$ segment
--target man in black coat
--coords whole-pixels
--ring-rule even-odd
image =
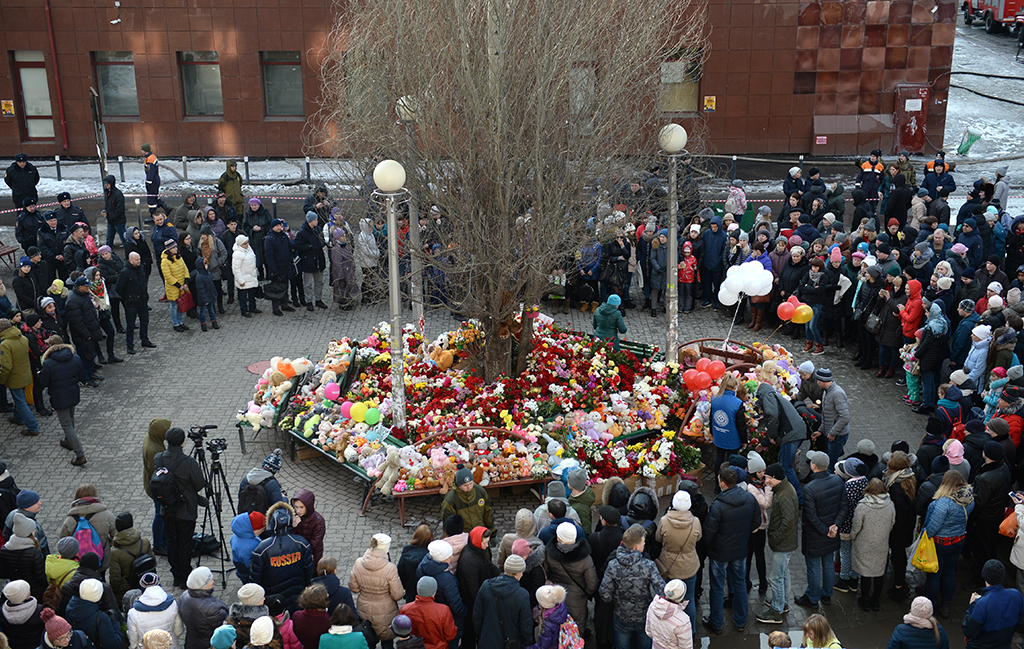
[[[894,184],[894,188],[890,195],[886,205],[885,222],[888,223],[890,219],[895,218],[899,223],[900,231],[905,227],[908,213],[910,209],[914,193],[913,189],[907,185],[905,178],[902,173],[897,173],[893,180]]]
[[[457,576],[461,598],[468,610],[473,610],[480,588],[485,581],[498,576],[500,572],[495,564],[491,562],[488,555],[491,538],[491,531],[481,525],[472,529],[469,536],[469,542],[460,553]],[[462,644],[468,647],[474,646],[479,633],[474,627],[471,618],[466,621],[463,633]]]
[[[984,462],[983,455],[983,451],[984,447],[992,438],[986,430],[984,422],[979,419],[970,419],[965,424],[966,435],[963,440],[964,454],[964,458],[970,463],[971,469],[969,478],[969,482],[973,483],[974,479]]]
[[[35,245],[38,231],[42,226],[43,222],[42,215],[38,211],[36,207],[37,199],[29,197],[23,199],[22,209],[21,213],[17,216],[15,226],[15,237],[23,249],[27,251],[28,248]]]
[[[983,452],[984,464],[977,472],[974,483],[974,497],[975,507],[969,518],[967,531],[974,560],[973,569],[973,583],[981,588],[984,582],[981,577],[982,568],[988,560],[996,558],[996,543],[998,539],[999,526],[1004,517],[1006,508],[1010,504],[1009,493],[1012,483],[1011,473],[1005,462],[1005,453],[1001,444],[993,440],[987,443]]]
[[[6,170],[4,178],[5,183],[11,188],[14,207],[18,209],[23,208],[23,201],[27,198],[38,200],[36,186],[41,179],[36,168],[29,162],[26,154],[20,153],[15,156],[14,161]]]
[[[116,178],[112,175],[107,175],[104,180],[105,206],[105,215],[107,223],[106,246],[113,247],[115,231],[120,237],[123,246],[126,242],[126,219],[124,195],[116,186]]]
[[[120,296],[126,312],[126,342],[128,354],[135,354],[134,341],[134,329],[137,317],[139,323],[139,331],[142,347],[147,348],[156,348],[155,344],[150,341],[148,334],[149,317],[148,306],[148,278],[139,252],[128,252],[128,263],[118,276],[116,284],[116,292]]]
[[[38,377],[41,387],[49,391],[51,408],[55,411],[64,433],[64,437],[59,445],[75,453],[73,464],[80,465],[85,463],[84,449],[75,430],[75,408],[80,401],[80,381],[95,387],[99,384],[87,379],[83,362],[75,353],[71,345],[64,344],[63,339],[55,335],[49,339],[50,346],[42,356],[42,366]]]
[[[761,525],[761,510],[755,498],[744,488],[736,486],[739,481],[736,469],[728,467],[720,470],[718,478],[721,491],[710,506],[704,529],[704,535],[708,540],[708,555],[711,562],[711,602],[710,615],[704,620],[705,626],[719,634],[724,624],[723,609],[726,582],[733,598],[733,621],[737,630],[742,631],[747,621],[748,603],[745,571],[750,534]]]
[[[314,212],[310,211],[306,213],[305,222],[296,235],[294,243],[300,258],[300,265],[303,277],[304,292],[308,296],[307,311],[314,311],[314,297],[316,307],[326,309],[327,305],[322,301],[323,283],[323,272],[327,266],[324,251],[325,244],[317,227],[318,215]]]
[[[63,254],[65,243],[69,235],[69,231],[60,221],[56,211],[45,212],[44,223],[37,232],[37,246],[47,265],[47,288],[57,276],[64,271],[64,258]]]
[[[92,228],[88,220],[84,211],[77,206],[73,205],[70,193],[66,192],[62,192],[57,195],[57,199],[59,206],[54,211],[65,230],[69,230],[74,223],[82,223]]]
[[[500,649],[511,642],[511,646],[527,646],[533,643],[533,625],[529,597],[525,590],[518,585],[525,568],[525,560],[514,554],[506,558],[503,574],[485,581],[481,587],[473,611],[473,627],[480,630],[477,645],[479,649]]]
[[[284,231],[284,220],[274,218],[271,222],[271,231],[266,237],[264,244],[264,258],[268,275],[273,285],[267,288],[272,304],[274,315],[279,316],[283,315],[282,311],[295,311],[287,302],[288,281],[295,275],[295,270],[290,242]]]
[[[617,508],[610,505],[602,505],[599,510],[599,515],[602,523],[599,530],[590,534],[588,540],[591,547],[591,555],[597,574],[599,582],[603,580],[604,575],[609,559],[614,556],[622,540],[624,530],[619,524],[622,516]],[[595,600],[594,622],[598,647],[602,649],[612,646],[614,633],[613,623],[614,603],[604,601],[598,596]]]
[[[185,432],[180,428],[175,427],[168,430],[164,438],[168,445],[167,450],[157,454],[154,459],[154,468],[167,467],[174,475],[183,501],[176,507],[166,506],[160,508],[164,523],[167,557],[174,580],[174,587],[184,589],[190,570],[194,530],[198,516],[198,506],[207,506],[208,500],[200,491],[208,488],[197,461],[184,453],[182,448],[185,441]]]
[[[83,276],[78,278],[66,301],[66,313],[67,327],[75,346],[84,365],[87,379],[104,380],[98,374],[94,363],[99,347],[99,343],[104,340],[104,335],[99,322],[97,310],[89,294],[89,280]]]
[[[334,205],[334,201],[329,197],[326,185],[320,185],[315,188],[314,193],[308,196],[303,207],[303,213],[314,212],[317,216],[317,227],[322,227],[330,222],[330,217],[331,211]]]
[[[806,454],[813,473],[803,490],[802,525],[802,548],[808,573],[808,587],[806,592],[793,601],[800,606],[816,608],[820,599],[830,604],[835,578],[833,555],[840,545],[838,527],[846,518],[848,506],[843,480],[828,471],[829,455],[820,451],[811,451]]]

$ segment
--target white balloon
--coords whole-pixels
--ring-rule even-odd
[[[723,288],[734,294],[738,293],[743,290],[744,285],[744,281],[743,277],[737,274],[728,277],[722,285]],[[736,269],[740,267],[732,267]]]
[[[758,295],[758,290],[760,289],[761,279],[759,275],[756,272],[748,271],[744,279],[742,292],[748,295]]]
[[[730,278],[741,272],[740,270],[741,266],[731,266],[727,271],[726,278]]]
[[[727,291],[724,286],[720,289],[718,298],[720,303],[725,306],[732,306],[738,302],[738,297],[736,294],[729,291]]]
[[[758,293],[756,295],[764,296],[770,293],[774,284],[774,276],[770,271],[762,270],[759,274],[761,282]]]

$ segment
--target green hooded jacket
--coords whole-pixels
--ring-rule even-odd
[[[154,418],[150,423],[148,431],[144,441],[143,448],[144,471],[143,480],[144,488],[147,494],[151,498],[150,480],[154,471],[154,459],[157,454],[166,450],[165,437],[167,431],[171,426],[171,421],[163,418]]]

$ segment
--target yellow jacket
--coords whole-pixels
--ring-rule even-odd
[[[184,286],[189,274],[187,267],[183,259],[179,255],[175,261],[170,260],[166,252],[161,253],[161,269],[163,274],[167,299],[172,301],[177,299],[180,293],[179,289],[175,284]]]

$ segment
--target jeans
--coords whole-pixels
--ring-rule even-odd
[[[746,558],[727,562],[710,561],[711,569],[711,589],[709,622],[715,629],[721,629],[724,624],[723,608],[724,592],[727,580],[733,603],[733,619],[735,627],[744,627],[746,622],[748,613],[748,602],[745,578]]]
[[[256,288],[238,288],[238,300],[241,313],[244,315],[255,309],[256,309]]]
[[[689,578],[681,580],[685,583],[688,602],[685,611],[690,620],[691,630],[696,628],[697,615],[696,604],[697,599],[695,589],[697,573]]]
[[[694,292],[695,283],[679,283],[679,312],[690,312],[693,310],[695,301]]]
[[[24,388],[9,388],[12,397],[14,402],[14,418],[21,424],[25,425],[32,433],[39,433],[39,425],[27,403]]]
[[[821,597],[832,597],[835,580],[833,553],[830,552],[820,557],[805,557],[808,586],[805,594],[812,603],[816,604]]]
[[[818,328],[818,324],[822,308],[821,304],[810,305],[813,313],[811,320],[805,324],[805,338],[817,344],[822,344],[823,340]]]
[[[149,320],[149,312],[146,306],[139,308],[126,306],[126,346],[128,350],[134,350],[134,333],[136,318],[138,319],[139,325],[139,336],[142,343],[150,343],[148,332]]]
[[[646,625],[646,621],[630,622],[625,622],[615,619],[613,624],[614,626],[614,645],[615,649],[651,649],[652,645],[652,640],[646,633],[645,629]]]
[[[164,536],[164,520],[160,510],[160,504],[154,500],[155,512],[152,528],[152,535],[153,539],[152,544],[155,549],[165,549],[166,547]]]
[[[879,351],[878,360],[880,366],[897,367],[899,364],[899,356],[897,347],[894,347],[879,345]]]
[[[170,318],[173,326],[179,326],[183,324],[183,318],[182,314],[178,308],[177,302],[169,300],[169,306]]]
[[[99,324],[105,335],[105,343],[108,357],[114,357],[115,331],[110,317],[109,317],[99,319]]]
[[[323,271],[316,272],[302,272],[304,291],[309,300],[322,301],[323,287]]]
[[[802,505],[802,494],[800,482],[794,467],[794,461],[801,442],[797,441],[783,444],[780,446],[779,457],[779,461],[782,466],[787,478],[795,488],[799,500]]]
[[[852,540],[841,540],[840,545],[840,578],[845,580],[858,579],[859,575],[852,568]]]
[[[125,223],[111,224],[108,222],[106,237],[106,245],[112,248],[114,241],[114,236],[115,232],[119,235],[123,246],[126,244],[126,227]]]
[[[922,371],[920,375],[921,385],[921,394],[922,392],[921,403],[922,407],[928,407],[933,408],[936,406],[937,398],[938,371],[932,371],[926,372]]]
[[[827,453],[829,456],[830,463],[829,468],[830,471],[834,469],[835,464],[842,455],[849,435],[838,436],[835,440],[828,440],[827,445]]]
[[[939,569],[937,573],[926,573],[926,583],[925,587],[926,595],[935,605],[941,602],[948,602],[952,600],[956,587],[955,571],[959,557],[963,549],[965,541],[962,540],[952,545],[941,545],[936,542],[935,546]]]
[[[773,554],[769,575],[769,581],[772,593],[769,605],[773,610],[781,615],[787,604],[791,595],[791,583],[789,566],[793,551],[788,552],[777,552]]]
[[[73,406],[67,409],[54,410],[57,416],[64,433],[64,438],[72,448],[77,459],[85,455],[83,447],[76,433],[75,428],[74,411],[75,407]]]
[[[212,304],[207,304],[198,306],[199,318],[201,324],[205,324],[208,316],[211,322],[216,322],[216,311],[214,305]]]

